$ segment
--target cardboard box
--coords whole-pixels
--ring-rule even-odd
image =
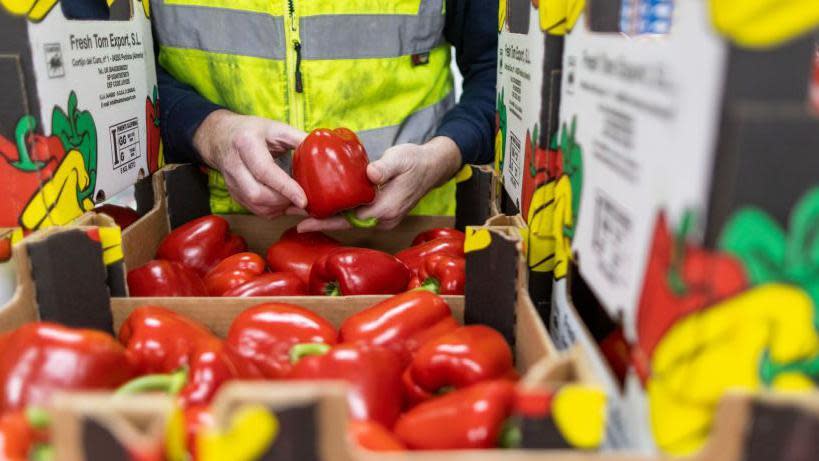
[[[627,37],[610,33],[611,16],[598,9],[605,1],[591,1],[565,38],[561,108],[561,147],[564,160],[571,154],[579,167],[558,179],[554,194],[555,278],[551,330],[559,346],[583,344],[599,365],[600,377],[609,383],[610,397],[624,410],[621,427],[610,427],[610,433],[624,433],[623,445],[681,455],[694,452],[705,443],[719,396],[730,388],[785,389],[784,379],[800,383],[799,388],[811,388],[819,355],[817,328],[819,296],[818,263],[809,258],[817,225],[819,156],[819,120],[809,104],[809,88],[819,15],[818,7],[762,1],[751,15],[748,4],[678,0],[674,5],[673,27],[667,35]],[[620,357],[608,357],[601,343],[605,335],[620,328]],[[616,367],[632,366],[618,377]],[[789,349],[775,358],[768,351]]]
[[[123,232],[123,244],[126,266],[130,269],[139,267],[153,258],[162,239],[173,229],[193,219],[210,214],[209,198],[206,177],[200,170],[192,165],[168,165],[151,177],[138,183],[136,191],[138,210],[143,217]],[[409,216],[394,229],[388,231],[361,229],[327,233],[346,245],[372,248],[391,253],[409,247],[413,238],[421,231],[437,227],[456,227],[462,230],[469,225],[482,225],[491,214],[491,173],[484,168],[468,166],[458,175],[457,212],[456,217],[428,216]],[[272,220],[252,215],[224,215],[230,224],[232,230],[245,238],[251,251],[264,255],[268,247],[279,239],[286,230],[295,226],[303,217],[284,216]]]
[[[148,1],[122,0],[116,3],[116,10],[130,7],[127,18],[109,21],[69,20],[64,17],[60,3],[56,0],[6,1],[0,4],[0,85],[4,90],[0,111],[0,194],[4,199],[0,209],[0,227],[21,227],[29,230],[68,223],[101,202],[133,184],[140,177],[147,176],[158,167],[160,152],[157,88]]]

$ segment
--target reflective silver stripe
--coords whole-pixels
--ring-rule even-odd
[[[302,41],[302,55],[304,59],[317,60],[395,57],[427,52],[444,42],[443,33],[445,18],[442,12],[441,0],[426,0],[421,3],[421,14],[437,9],[437,14],[401,15],[324,15],[304,17],[300,19],[300,34]]]
[[[419,8],[418,14],[422,16],[442,15],[444,12],[444,0],[421,0]]]
[[[164,0],[152,0],[152,14],[156,28],[156,32],[160,45],[177,48],[194,49],[210,52],[283,60],[286,52],[284,44],[284,27],[283,18],[260,13],[220,8],[195,6],[167,5]]]
[[[405,143],[424,143],[433,136],[442,118],[455,104],[454,93],[450,92],[442,101],[414,113],[405,119],[402,124],[369,130],[359,131],[357,134],[367,150],[370,160],[378,160],[386,149],[395,145]]]

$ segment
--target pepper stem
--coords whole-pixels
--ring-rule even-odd
[[[33,461],[52,461],[56,458],[54,449],[52,445],[44,443],[38,443],[32,450],[28,458]]]
[[[188,375],[188,371],[187,367],[183,367],[172,373],[168,374],[155,374],[142,376],[134,379],[124,384],[114,392],[118,395],[127,395],[155,391],[160,391],[172,395],[178,394],[187,383]]]
[[[18,151],[18,160],[11,165],[24,172],[32,172],[37,171],[45,165],[43,162],[35,161],[31,158],[28,147],[26,137],[36,129],[36,119],[30,115],[25,115],[19,121],[15,133],[15,138]]]
[[[290,362],[295,365],[297,363],[304,357],[309,356],[318,356],[326,354],[332,347],[323,343],[301,343],[293,346],[290,351]]]
[[[378,223],[378,219],[374,217],[369,218],[365,219],[358,218],[354,210],[345,210],[342,214],[347,221],[355,228],[362,228],[367,229],[375,227]]]
[[[498,447],[506,449],[511,449],[520,448],[522,443],[522,433],[516,422],[515,418],[508,418],[503,424],[498,436]]]
[[[49,427],[51,422],[51,417],[50,413],[41,407],[34,406],[26,407],[25,413],[26,419],[30,426],[36,429],[45,429]]]
[[[342,295],[338,282],[330,282],[325,285],[324,291],[325,295],[326,296],[340,296]]]
[[[428,277],[421,285],[414,289],[414,291],[427,291],[431,292],[435,294],[440,294],[440,284],[438,280],[432,277]]]

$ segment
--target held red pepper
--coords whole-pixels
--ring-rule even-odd
[[[414,277],[410,284],[409,288],[426,287],[442,295],[463,295],[465,288],[465,268],[466,262],[465,258],[451,256],[446,254],[433,254],[425,259],[420,267],[416,277]]]
[[[517,379],[517,374],[514,368],[512,351],[502,335],[493,329],[482,325],[474,325],[461,327],[428,342],[418,349],[403,376],[406,394],[413,405],[431,399],[436,395],[452,389],[460,389],[484,381],[496,379]]]
[[[171,261],[153,260],[143,266],[128,272],[127,279],[130,297],[166,297],[189,296],[207,296],[207,290],[204,283],[197,273],[176,262]]]
[[[425,259],[434,254],[444,254],[464,258],[464,240],[448,238],[442,238],[429,241],[413,247],[403,250],[395,255],[399,259],[404,262],[411,271],[415,274],[419,271]]]
[[[338,241],[320,232],[312,232],[298,233],[295,227],[287,230],[278,241],[268,248],[266,258],[268,264],[273,272],[291,272],[296,274],[301,278],[305,285],[309,284],[310,271],[314,262],[323,255],[341,246]]]
[[[132,208],[110,204],[105,204],[95,208],[94,211],[98,213],[102,213],[110,216],[123,231],[135,222],[140,219],[140,215],[134,210]]]
[[[333,347],[323,344],[301,344],[295,346],[291,352],[295,364],[288,378],[298,380],[343,380],[349,384],[348,403],[352,418],[358,420],[370,420],[378,422],[390,428],[399,416],[403,402],[401,383],[402,368],[399,357],[389,349],[360,344],[344,344]]]
[[[350,437],[359,447],[367,450],[380,452],[401,451],[405,451],[406,447],[387,429],[381,424],[371,421],[350,421],[348,424],[348,433]]]
[[[406,292],[392,297],[347,318],[339,330],[339,341],[344,343],[359,342],[388,348],[398,353],[405,361],[409,361],[409,356],[428,341],[458,328],[458,324],[452,315],[449,307],[443,298],[424,290]]]
[[[134,371],[126,355],[125,349],[110,335],[96,330],[70,328],[50,323],[37,322],[24,325],[17,329],[4,335],[0,341],[0,414],[10,411],[20,410],[30,405],[40,405],[47,404],[53,393],[74,390],[98,390],[113,389],[134,376]]]
[[[374,227],[377,223],[376,219],[362,220],[356,218],[354,212],[350,210],[373,201],[376,193],[376,187],[369,179],[366,172],[369,161],[365,149],[355,134],[351,130],[344,128],[331,129],[316,129],[309,134],[295,151],[293,159],[293,176],[305,192],[308,202],[306,210],[312,217],[323,219],[346,211],[345,216],[350,223],[357,227]]]
[[[449,393],[441,397],[422,403],[403,414],[396,424],[395,433],[410,449],[433,450],[466,449],[484,449],[497,447],[503,424],[510,414],[515,392],[513,383],[506,380],[484,382]]]
[[[221,296],[226,292],[232,289],[240,286],[256,278],[265,272],[266,268],[265,261],[257,254],[250,252],[242,252],[229,256],[221,261],[206,274],[204,281],[207,291],[210,296]]]
[[[246,250],[246,244],[243,238],[231,233],[228,222],[222,217],[211,215],[193,220],[171,231],[162,241],[157,251],[157,259],[175,261],[195,271],[202,277],[219,262],[229,256]]]
[[[133,311],[122,325],[119,334],[120,342],[125,344],[130,357],[140,375],[146,375],[128,383],[119,390],[125,394],[154,388],[168,390],[184,384],[179,393],[184,407],[208,403],[223,382],[235,379],[252,379],[261,377],[260,373],[252,363],[239,355],[232,347],[212,334],[206,327],[190,319],[160,306],[143,306]],[[174,373],[170,375],[159,375],[162,373]],[[178,372],[186,369],[186,373]]]
[[[227,297],[259,297],[282,296],[300,296],[308,294],[307,287],[297,275],[292,273],[278,272],[280,273],[273,273],[263,274],[243,284],[223,293],[222,296]]]
[[[393,294],[405,291],[410,280],[410,273],[405,264],[393,256],[376,250],[361,248],[339,248],[325,255],[316,261],[311,270],[309,287],[312,294],[336,296]]]
[[[458,239],[465,242],[465,234],[458,230],[451,228],[435,228],[419,233],[413,240],[411,246],[415,246],[434,240],[441,238],[452,239]]]
[[[290,351],[293,346],[300,343],[321,343],[331,345],[335,345],[337,334],[335,328],[329,322],[318,315],[304,308],[295,305],[280,303],[266,303],[244,310],[232,323],[226,341],[233,346],[238,353],[252,361],[267,378],[275,379],[284,377],[291,371]]]

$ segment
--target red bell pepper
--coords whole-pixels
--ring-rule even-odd
[[[304,190],[308,201],[306,210],[312,217],[322,219],[343,212],[348,221],[356,227],[374,227],[377,223],[377,219],[359,220],[351,209],[370,203],[375,199],[376,187],[369,179],[366,172],[369,161],[364,147],[352,131],[345,128],[331,129],[316,129],[309,134],[295,151],[292,164],[293,177]]]
[[[745,289],[748,283],[744,269],[740,261],[727,253],[713,252],[687,243],[686,238],[692,223],[692,215],[688,214],[684,217],[680,230],[675,237],[669,230],[665,216],[662,212],[657,218],[651,250],[645,273],[642,292],[638,306],[637,325],[637,346],[633,351],[636,368],[642,378],[646,378],[648,362],[656,345],[669,328],[681,317],[716,303]]]
[[[348,433],[351,439],[361,448],[379,452],[402,451],[407,449],[392,433],[381,424],[371,421],[350,421],[348,424]]]
[[[157,251],[157,259],[175,261],[197,272],[200,276],[204,276],[209,270],[222,260],[233,254],[245,251],[247,247],[243,237],[232,234],[228,223],[224,218],[213,215],[209,215],[191,221],[171,231],[162,241]]]
[[[16,330],[5,334],[0,339],[0,414],[10,411],[20,410],[30,405],[46,405],[54,392],[77,390],[98,390],[113,389],[132,377],[134,372],[123,347],[110,335],[96,330],[76,329],[45,322],[34,322],[22,326]]]
[[[265,272],[266,267],[265,261],[257,254],[250,252],[244,252],[231,255],[221,261],[206,274],[204,281],[207,291],[210,296],[221,296],[226,292],[232,289],[240,286],[256,278]]]
[[[392,297],[347,318],[339,330],[339,341],[344,343],[359,342],[388,348],[398,353],[405,361],[425,343],[459,327],[448,305],[442,298],[430,292],[421,290],[406,292]]]
[[[506,380],[484,382],[449,393],[443,396],[423,403],[413,408],[401,416],[394,429],[397,436],[411,449],[434,450],[463,449],[483,449],[497,447],[503,424],[511,412],[515,392],[513,383]]]
[[[151,96],[147,96],[145,105],[146,109],[147,155],[149,174],[155,172],[159,166],[159,157],[161,142],[160,119],[160,105],[158,95],[158,87],[154,85],[153,92],[153,101]]]
[[[432,398],[436,395],[454,389],[460,389],[484,381],[496,379],[517,379],[518,375],[514,368],[512,351],[503,336],[494,329],[480,325],[461,327],[427,342],[416,351],[409,366],[402,377],[405,387],[406,394],[410,399],[410,403],[415,404]]]
[[[0,262],[5,262],[11,258],[12,253],[11,236],[0,237]]]
[[[260,373],[252,363],[241,356],[229,345],[215,336],[203,325],[165,308],[157,306],[143,306],[133,311],[120,328],[119,339],[126,347],[132,362],[141,376],[119,389],[124,393],[138,392],[147,389],[179,390],[183,406],[206,404],[224,382],[235,379],[252,379],[261,377]]]
[[[403,402],[401,383],[402,366],[399,357],[388,349],[361,344],[344,344],[333,347],[323,344],[298,344],[291,349],[292,358],[295,363],[288,377],[295,380],[344,380],[349,384],[348,399],[349,407],[352,418],[358,420],[371,420],[382,424],[386,427],[391,427],[399,416]]]
[[[296,274],[283,272],[278,273],[269,273],[263,274],[241,285],[224,292],[221,296],[228,297],[259,297],[282,296],[300,296],[308,294],[307,287]]]
[[[393,294],[405,291],[410,280],[410,273],[405,264],[393,256],[376,250],[361,248],[339,248],[325,255],[316,261],[311,270],[309,287],[312,294],[336,296]]]
[[[314,262],[323,255],[341,246],[340,242],[320,232],[311,232],[299,233],[295,227],[287,230],[278,241],[268,248],[266,258],[269,266],[273,272],[291,272],[296,274],[301,278],[305,285],[309,284],[310,271]]]
[[[216,422],[213,414],[209,406],[203,405],[192,405],[184,410],[184,422],[186,438],[186,445],[190,460],[198,460],[197,454],[196,439],[199,434],[208,430],[216,427]]]
[[[465,288],[465,266],[466,262],[465,258],[451,256],[446,254],[433,254],[426,258],[421,265],[417,274],[412,280],[409,286],[411,288],[424,287],[442,295],[463,295]]]
[[[66,154],[63,144],[57,136],[45,136],[34,133],[37,122],[33,116],[27,115],[20,118],[15,129],[15,138],[13,143],[0,134],[0,196],[4,197],[0,202],[0,227],[15,227],[20,225],[18,219],[34,194],[40,189],[41,185],[51,179]]]
[[[320,343],[332,345],[336,343],[337,334],[333,325],[320,316],[304,308],[295,305],[280,303],[266,303],[245,310],[232,322],[226,341],[233,346],[238,353],[252,361],[268,379],[284,378],[291,369],[290,351],[293,346],[300,343]]]
[[[47,435],[33,426],[30,419],[25,411],[11,411],[3,414],[0,418],[0,460],[7,461],[28,461],[32,452],[37,443],[45,442]]]
[[[435,228],[419,233],[413,240],[411,246],[417,246],[424,243],[441,238],[450,239],[456,239],[465,241],[465,234],[458,230],[451,228]]]
[[[134,210],[132,208],[110,204],[105,204],[95,208],[94,211],[98,213],[102,213],[107,215],[112,218],[119,227],[123,230],[127,228],[139,219],[140,219],[140,215]]]
[[[440,238],[423,243],[398,252],[395,256],[406,264],[413,274],[417,275],[425,259],[434,254],[446,254],[451,256],[464,258],[464,241],[456,238]]]
[[[127,279],[130,297],[166,297],[189,296],[207,296],[206,286],[198,274],[177,262],[158,260],[152,260],[143,266],[128,272]]]

